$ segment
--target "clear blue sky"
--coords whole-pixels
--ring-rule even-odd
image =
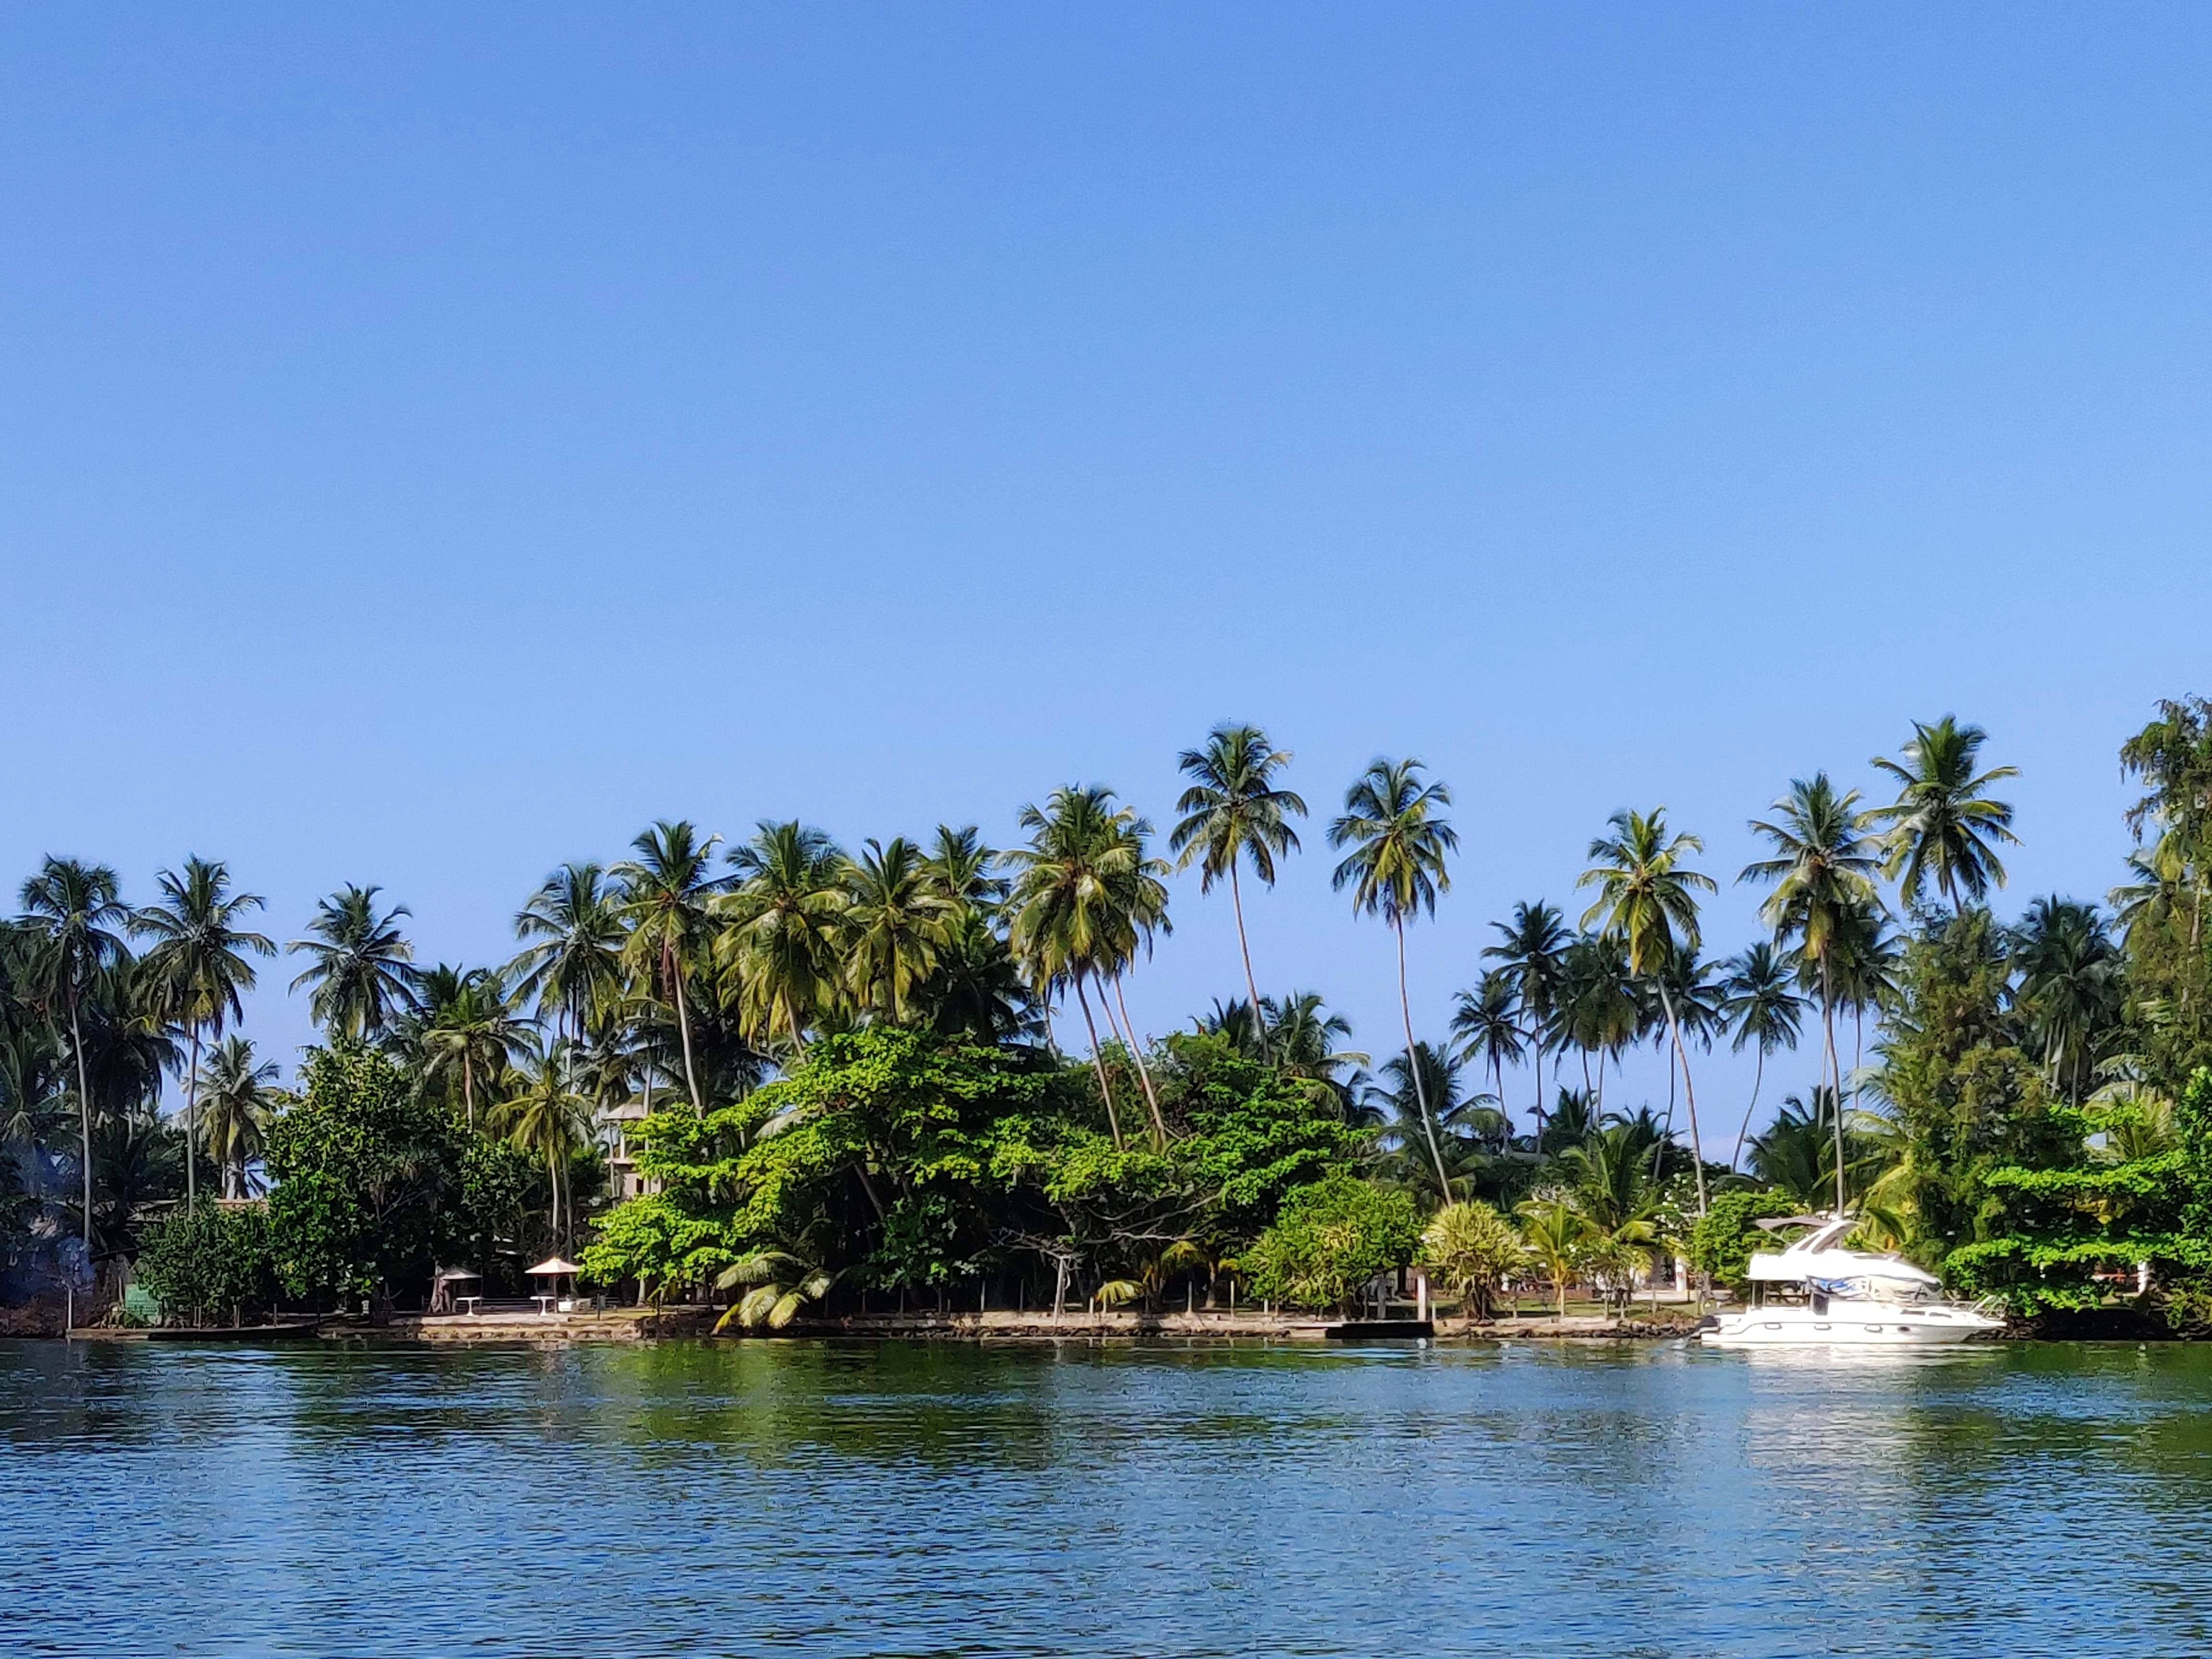
[[[1176,751],[1227,716],[1265,722],[1321,813],[1374,753],[1418,753],[1457,791],[1455,885],[1413,952],[1419,1023],[1431,1033],[1513,900],[1568,893],[1586,841],[1616,806],[1665,803],[1726,881],[1749,854],[1746,817],[1816,767],[1861,784],[1915,718],[1957,710],[2024,771],[2010,908],[2045,889],[2100,895],[2125,850],[2114,747],[2159,696],[2205,689],[2208,370],[2212,370],[2212,15],[2189,8],[1305,8],[623,9],[11,9],[0,32],[0,673],[11,763],[0,799],[0,865],[11,885],[49,850],[115,862],[135,897],[187,852],[226,858],[294,937],[322,891],[373,880],[410,905],[424,959],[500,959],[514,908],[556,861],[616,855],[648,819],[685,814],[724,834],[799,814],[850,840],[974,819],[1003,840],[1020,805],[1067,781],[1103,781],[1164,820]],[[1318,825],[1278,890],[1251,905],[1262,985],[1322,988],[1380,1051],[1395,1023],[1387,937],[1329,892]],[[1163,1030],[1237,984],[1225,903],[1178,888],[1176,933],[1132,986],[1140,1024]],[[249,1028],[289,1062],[305,1010],[269,996]],[[1754,897],[1729,887],[1711,908],[1714,948],[1745,942]]]

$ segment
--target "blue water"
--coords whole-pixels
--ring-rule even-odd
[[[535,1349],[304,1346],[260,1352],[134,1344],[0,1343],[0,1652],[23,1654],[630,1656],[1453,1654],[1641,1656],[2203,1654],[2212,1650],[2212,1350],[2178,1347],[2009,1346],[1937,1357],[1727,1354],[1674,1346],[1170,1349],[754,1342]]]

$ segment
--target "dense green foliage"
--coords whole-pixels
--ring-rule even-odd
[[[1349,1311],[1356,1296],[1373,1278],[1410,1263],[1422,1246],[1422,1224],[1410,1194],[1382,1189],[1346,1172],[1338,1172],[1290,1194],[1274,1220],[1243,1255],[1243,1265],[1255,1295],[1296,1308]]]
[[[178,1214],[150,1229],[136,1262],[136,1276],[172,1316],[185,1316],[196,1322],[210,1316],[234,1322],[259,1316],[274,1306],[280,1293],[270,1224],[265,1212],[258,1206],[228,1207],[209,1205],[190,1214]]]

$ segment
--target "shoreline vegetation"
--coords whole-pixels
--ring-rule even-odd
[[[1869,763],[1868,793],[1814,771],[1748,821],[1764,854],[1738,872],[1705,868],[1705,844],[1659,807],[1618,811],[1592,838],[1574,904],[1530,898],[1450,961],[1426,937],[1461,856],[1450,789],[1415,759],[1377,759],[1322,817],[1290,786],[1293,757],[1255,726],[1224,725],[1179,758],[1186,784],[1164,833],[1109,788],[1072,785],[1022,809],[1018,845],[994,850],[972,826],[842,848],[802,821],[765,821],[733,845],[680,821],[648,828],[619,862],[564,865],[516,913],[517,953],[501,964],[418,964],[398,905],[373,885],[342,887],[284,944],[255,929],[263,905],[221,862],[191,857],[135,905],[106,866],[49,857],[0,931],[0,1237],[5,1299],[110,1325],[242,1326],[289,1313],[488,1331],[549,1291],[575,1321],[694,1321],[726,1331],[959,1330],[967,1310],[1163,1330],[1239,1308],[1303,1327],[1431,1306],[1448,1336],[1526,1303],[1627,1324],[1662,1293],[1698,1308],[1738,1288],[1761,1221],[1845,1208],[1861,1247],[1898,1251],[2044,1329],[2212,1330],[2212,951],[2203,903],[2212,843],[2212,702],[2165,702],[2118,757],[2142,792],[2114,835],[2124,879],[2099,902],[2051,893],[1998,916],[2014,815],[1981,729],[1945,715]],[[1245,921],[1318,839],[1363,947],[1387,954],[1398,995],[1371,1053],[1316,990],[1268,991]],[[1171,936],[1170,876],[1180,867],[1237,923],[1225,995],[1163,1037],[1136,1030],[1127,989]],[[238,1028],[260,966],[283,955],[323,1036],[289,1085]],[[1704,928],[1704,901],[1727,878],[1761,893],[1760,932],[1723,955]],[[1623,1057],[1648,1044],[1668,1064],[1664,1100],[1624,1099]],[[1705,1062],[1722,1045],[1755,1059],[1748,1095],[1717,1091]],[[1458,986],[1446,1030],[1417,1031],[1413,985]]]

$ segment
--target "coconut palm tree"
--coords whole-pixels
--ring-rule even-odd
[[[694,1059],[687,982],[708,950],[712,933],[709,902],[724,884],[708,874],[712,852],[721,838],[714,835],[702,841],[689,821],[661,821],[634,839],[635,858],[619,864],[611,872],[618,888],[617,911],[628,931],[623,950],[624,965],[652,984],[676,1012],[687,1091],[696,1115],[706,1115]]]
[[[1602,934],[1585,933],[1576,936],[1561,955],[1558,1009],[1553,1020],[1554,1041],[1562,1050],[1571,1046],[1581,1051],[1585,1091],[1601,1107],[1607,1061],[1616,1061],[1651,1028],[1650,1010],[1621,940]],[[1592,1060],[1597,1064],[1594,1080],[1590,1068]]]
[[[1425,1144],[1432,1151],[1442,1147],[1441,1164],[1447,1171],[1437,1191],[1438,1204],[1451,1202],[1480,1170],[1480,1140],[1486,1137],[1496,1145],[1502,1123],[1491,1095],[1462,1096],[1460,1082],[1461,1060],[1423,1041],[1409,1052],[1393,1055],[1380,1066],[1380,1076],[1364,1090],[1363,1118],[1380,1127],[1385,1150],[1384,1165],[1397,1181],[1418,1192],[1425,1191],[1431,1163],[1420,1155]]]
[[[1476,990],[1458,992],[1449,1028],[1463,1057],[1491,1069],[1494,1092],[1503,1103],[1503,1066],[1507,1063],[1518,1064],[1523,1057],[1529,1034],[1516,1021],[1518,1012],[1511,976],[1502,968],[1484,975]]]
[[[427,999],[417,1037],[422,1056],[422,1079],[426,1085],[457,1075],[462,1082],[465,1122],[475,1127],[477,1082],[497,1086],[517,1055],[527,1050],[532,1039],[529,1024],[516,1015],[514,999],[489,969],[454,970],[442,967],[425,981],[436,981],[441,988],[434,1000]]]
[[[939,824],[923,866],[925,873],[937,891],[957,909],[994,918],[1006,903],[1011,890],[1011,883],[999,872],[1005,863],[1001,854],[984,842],[977,825],[957,828]]]
[[[859,857],[848,862],[840,932],[848,991],[861,1008],[899,1024],[908,1020],[913,993],[932,973],[951,941],[951,921],[957,907],[932,878],[920,848],[902,837],[894,837],[887,845],[868,839]]]
[[[515,934],[526,945],[503,971],[518,1002],[536,1002],[541,1019],[550,1013],[557,1032],[580,1042],[620,998],[624,934],[618,908],[619,894],[598,863],[586,861],[567,863],[551,873],[514,918]]]
[[[1668,835],[1662,806],[1647,814],[1623,809],[1608,820],[1612,834],[1593,839],[1587,855],[1595,861],[1578,880],[1577,887],[1597,886],[1601,896],[1582,920],[1626,947],[1630,971],[1656,989],[1681,1077],[1689,1119],[1699,1213],[1704,1214],[1707,1202],[1698,1114],[1689,1060],[1668,977],[1678,958],[1694,953],[1699,943],[1697,893],[1716,890],[1712,879],[1686,866],[1687,855],[1702,850],[1702,841],[1688,833]]]
[[[792,821],[762,821],[750,842],[732,849],[728,859],[736,886],[712,903],[714,913],[729,925],[715,947],[725,973],[738,975],[741,1003],[762,1039],[781,1025],[799,1056],[805,1054],[804,1030],[837,994],[836,933],[848,896],[843,882],[846,859],[826,832]]]
[[[1822,1013],[1826,1071],[1829,1085],[1842,1093],[1834,1032],[1839,946],[1846,945],[1866,908],[1879,902],[1872,877],[1879,861],[1856,791],[1838,793],[1824,772],[1808,781],[1794,781],[1789,793],[1774,802],[1773,818],[1751,821],[1751,830],[1768,841],[1774,856],[1746,866],[1738,881],[1773,884],[1759,914],[1778,944],[1793,940],[1819,991]],[[1836,1197],[1838,1215],[1845,1203],[1843,1114],[1834,1114]]]
[[[246,1197],[248,1166],[262,1155],[265,1129],[278,1110],[279,1096],[273,1085],[279,1071],[276,1062],[258,1062],[251,1041],[234,1034],[213,1043],[198,1073],[197,1084],[205,1144],[223,1176],[225,1198]]]
[[[1238,877],[1239,863],[1249,860],[1262,884],[1273,887],[1277,860],[1299,848],[1298,839],[1287,819],[1306,817],[1306,805],[1297,793],[1276,787],[1276,777],[1292,758],[1290,752],[1274,749],[1264,731],[1255,726],[1227,724],[1215,727],[1202,747],[1182,751],[1177,765],[1191,782],[1176,804],[1180,818],[1170,833],[1170,850],[1178,855],[1177,869],[1200,862],[1202,894],[1227,875],[1250,1003],[1256,1009],[1261,1000],[1252,968]]]
[[[1987,794],[1990,785],[2019,775],[2012,766],[1975,771],[1987,735],[1978,726],[1961,726],[1948,714],[1932,724],[1914,722],[1914,738],[1903,747],[1901,761],[1875,757],[1871,764],[1897,780],[1900,791],[1895,803],[1870,809],[1867,822],[1887,826],[1883,875],[1898,881],[1906,906],[1917,906],[1929,876],[1954,912],[1966,896],[1978,902],[1992,884],[2002,886],[2007,878],[1994,848],[2000,843],[2014,843],[2011,806]]]
[[[575,1153],[591,1145],[593,1130],[591,1101],[576,1087],[574,1047],[564,1039],[557,1039],[541,1052],[528,1056],[518,1076],[519,1089],[491,1109],[489,1125],[519,1150],[542,1155],[546,1160],[550,1191],[550,1229],[557,1248],[563,1235],[564,1215],[573,1221],[567,1194],[567,1170]]]
[[[1529,1041],[1534,1069],[1535,1091],[1534,1113],[1540,1133],[1544,1119],[1543,1060],[1546,1048],[1553,1043],[1564,980],[1564,955],[1573,939],[1559,910],[1541,901],[1516,904],[1510,922],[1490,924],[1501,936],[1501,943],[1484,948],[1482,957],[1499,962]]]
[[[93,1103],[82,1029],[83,1006],[101,978],[129,958],[122,935],[131,915],[120,900],[118,878],[112,868],[48,856],[20,890],[23,915],[17,924],[33,941],[26,981],[52,1018],[55,1010],[67,1026],[76,1079],[83,1195],[81,1237],[88,1254],[92,1247],[94,1208]]]
[[[1803,1002],[1790,988],[1790,969],[1770,942],[1760,940],[1726,963],[1721,984],[1723,1017],[1733,1035],[1731,1051],[1740,1054],[1748,1043],[1756,1047],[1754,1085],[1730,1159],[1730,1169],[1739,1167],[1743,1144],[1763,1084],[1764,1060],[1779,1047],[1795,1051],[1801,1034]]]
[[[1061,988],[1073,988],[1085,1019],[1101,1096],[1117,1149],[1124,1143],[1085,987],[1117,961],[1123,932],[1130,926],[1126,890],[1139,848],[1118,833],[1117,821],[1126,809],[1115,809],[1112,791],[1096,786],[1069,786],[1055,790],[1043,806],[1025,805],[1018,820],[1030,843],[1006,854],[1018,871],[1012,894],[1012,947],[1040,998],[1048,1001]]]
[[[1134,1063],[1152,1122],[1156,1146],[1165,1146],[1167,1127],[1158,1091],[1126,1001],[1125,981],[1140,948],[1149,958],[1155,933],[1173,931],[1168,915],[1167,864],[1148,854],[1151,824],[1128,807],[1115,814],[1114,834],[1125,844],[1127,855],[1112,883],[1116,923],[1112,930],[1110,961],[1104,977],[1114,999],[1107,1009],[1110,1026],[1119,1011],[1118,1031]]]
[[[396,924],[411,912],[403,904],[380,914],[374,902],[380,887],[349,885],[320,902],[307,930],[314,937],[289,942],[286,950],[310,957],[310,965],[292,981],[291,990],[312,986],[310,1016],[335,1037],[366,1041],[383,1035],[410,1006],[422,972],[413,965],[413,949]]]
[[[2119,1023],[2124,999],[2121,958],[2095,907],[2052,895],[2035,900],[2014,931],[2013,961],[2019,976],[2014,1006],[2027,1015],[2054,1086],[2063,1088],[2069,1103],[2078,1106],[2087,1090],[2102,1042]]]
[[[1331,875],[1337,891],[1351,886],[1355,915],[1381,915],[1395,939],[1401,1011],[1407,1051],[1415,1049],[1406,971],[1405,928],[1408,921],[1434,911],[1436,899],[1449,887],[1448,856],[1457,847],[1457,834],[1440,810],[1452,802],[1449,788],[1441,782],[1422,782],[1422,763],[1411,757],[1402,760],[1376,759],[1346,792],[1344,811],[1329,825],[1328,844],[1346,853]],[[1449,1197],[1451,1187],[1432,1115],[1425,1097],[1420,1101],[1423,1121],[1442,1191]],[[1417,1092],[1426,1087],[1417,1066],[1413,1073]]]
[[[184,1024],[189,1035],[185,1121],[187,1148],[201,1146],[197,1112],[203,1036],[222,1037],[226,1020],[242,1018],[242,994],[257,982],[246,953],[273,958],[278,949],[269,938],[236,926],[241,918],[264,905],[259,895],[234,892],[225,864],[188,857],[181,874],[164,870],[157,878],[161,900],[132,915],[131,931],[155,941],[141,962],[146,981],[166,1016]],[[189,1150],[185,1160],[187,1215],[196,1209],[196,1158]]]

